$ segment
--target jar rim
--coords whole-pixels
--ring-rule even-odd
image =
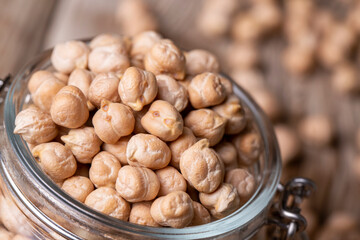
[[[24,168],[38,183],[42,187],[49,193],[51,197],[63,202],[73,210],[80,214],[91,218],[112,228],[131,233],[142,234],[146,236],[159,238],[163,237],[186,238],[202,238],[213,237],[236,230],[248,224],[251,220],[260,215],[267,209],[275,193],[280,180],[281,166],[280,152],[273,128],[270,122],[264,113],[251,97],[230,78],[226,76],[232,82],[234,92],[249,109],[255,122],[261,136],[264,147],[264,174],[266,174],[266,180],[262,177],[255,192],[249,200],[243,206],[233,213],[226,217],[203,225],[189,227],[181,229],[148,227],[119,220],[108,216],[94,210],[69,196],[58,186],[53,182],[47,176],[40,168],[33,157],[21,136],[14,134],[15,122],[16,113],[23,107],[24,102],[20,103],[15,103],[13,98],[16,94],[18,90],[24,87],[23,81],[35,70],[35,66],[44,68],[45,63],[49,64],[52,48],[40,54],[22,68],[13,79],[5,100],[4,111],[4,116],[5,130],[13,151],[14,151],[20,163]],[[65,228],[62,234],[73,239],[74,235]],[[20,188],[12,181],[8,181],[13,189]],[[18,196],[23,199],[25,205],[32,202],[26,202],[26,196]],[[40,208],[40,212],[38,216],[42,216]],[[271,161],[272,165],[268,166]],[[21,194],[20,190],[17,194]]]

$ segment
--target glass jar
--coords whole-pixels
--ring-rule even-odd
[[[251,116],[255,125],[261,136],[265,148],[259,161],[253,169],[258,185],[257,189],[250,200],[238,210],[225,218],[201,226],[189,227],[182,229],[146,227],[118,220],[95,211],[68,196],[54,182],[50,180],[40,168],[33,157],[24,140],[18,135],[13,134],[15,118],[18,112],[22,110],[30,101],[30,95],[27,88],[27,83],[32,73],[39,70],[50,68],[50,49],[37,57],[20,71],[12,80],[4,103],[0,103],[0,122],[5,123],[0,126],[1,161],[0,166],[2,195],[0,212],[4,225],[10,230],[34,239],[170,239],[249,239],[263,227],[268,221],[269,211],[278,186],[281,172],[281,164],[280,155],[273,129],[264,114],[249,96],[234,83],[234,93],[242,100]],[[4,91],[0,94],[5,95]]]

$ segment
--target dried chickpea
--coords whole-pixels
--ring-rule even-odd
[[[125,72],[118,86],[118,92],[123,103],[131,107],[135,111],[140,111],[146,105],[152,102],[155,98],[158,92],[158,88],[154,74],[150,72],[134,67],[129,67]]]
[[[143,63],[145,56],[150,50],[153,46],[155,44],[160,41],[162,37],[159,33],[152,31],[145,31],[135,35],[132,41],[132,46],[130,54],[131,58],[131,61],[133,65],[140,68],[144,68],[144,63]]]
[[[317,56],[321,64],[328,68],[332,69],[334,67],[342,62],[346,61],[347,58],[349,53],[343,49],[344,48],[338,46],[334,43],[327,39],[324,39],[319,45],[318,51],[317,52]]]
[[[117,142],[121,137],[131,134],[134,128],[135,120],[131,110],[123,104],[119,103],[113,103],[102,99],[101,108],[96,112],[92,119],[92,122],[94,126],[96,133],[101,140],[106,143],[113,144]]]
[[[83,69],[75,69],[70,75],[67,84],[70,85],[77,87],[81,90],[87,99],[88,99],[88,96],[89,88],[93,79],[95,76],[95,74],[87,70]],[[93,104],[89,101],[87,101],[87,105],[89,110],[93,110],[94,108]]]
[[[275,94],[274,94],[266,88],[261,88],[263,89],[257,89],[251,92],[251,95],[255,101],[263,110],[268,117],[273,120],[279,118],[282,112],[281,106]]]
[[[151,215],[155,221],[159,224],[163,226],[169,226],[175,228],[182,228],[188,226],[191,222],[193,218],[194,214],[193,206],[192,201],[188,194],[184,192],[180,191],[175,191],[165,196],[157,198],[151,205]]]
[[[252,93],[258,90],[258,89],[262,89],[265,88],[265,82],[263,74],[260,71],[248,69],[248,70],[237,69],[231,73],[231,76],[236,83],[237,84],[246,91],[250,93]]]
[[[282,161],[284,165],[288,163],[298,155],[300,151],[300,142],[296,133],[293,129],[288,126],[281,124],[275,126],[275,132],[279,145]]]
[[[231,170],[226,173],[225,182],[230,184],[235,187],[242,203],[244,203],[248,200],[250,199],[256,188],[256,184],[254,176],[246,170],[241,168],[237,168]]]
[[[186,63],[186,73],[190,75],[197,75],[205,72],[209,72],[218,73],[219,71],[219,63],[216,57],[211,53],[205,50],[199,49],[195,49],[185,53]]]
[[[233,86],[230,80],[227,78],[223,76],[220,76],[220,81],[223,86],[224,86],[225,90],[226,96],[229,96],[233,94]]]
[[[0,227],[0,239],[5,240],[12,240],[14,236],[14,233],[8,231],[4,228]]]
[[[111,102],[120,102],[120,97],[117,89],[119,84],[120,80],[116,75],[115,73],[110,72],[108,73],[101,73],[97,75],[96,76],[91,83],[91,84],[88,90],[88,98],[91,103],[95,106],[99,108],[100,108],[101,104],[101,102],[103,99],[107,100]]]
[[[333,135],[333,128],[332,124],[327,116],[323,114],[313,114],[315,115],[310,115],[301,120],[298,126],[298,131],[300,136],[304,143],[309,145],[321,147],[326,145],[330,143],[332,139]]]
[[[220,142],[225,132],[226,120],[214,111],[209,109],[201,109],[192,111],[185,117],[184,122],[186,127],[190,128],[196,137],[201,138],[205,138],[209,140],[211,146],[213,146]]]
[[[176,140],[169,143],[169,147],[171,152],[171,158],[170,165],[178,169],[180,169],[179,165],[180,161],[180,158],[183,152],[194,144],[196,143],[196,138],[190,128],[184,127],[183,132]]]
[[[121,165],[126,165],[128,164],[126,154],[126,149],[129,141],[132,136],[133,135],[128,135],[130,136],[125,136],[120,138],[116,143],[112,144],[110,144],[104,143],[102,147],[104,151],[106,151],[112,154],[120,161]]]
[[[282,21],[281,10],[278,6],[277,3],[270,1],[262,1],[252,5],[251,11],[250,9],[252,15],[255,16],[255,19],[259,25],[261,33],[267,33],[272,31],[279,27]]]
[[[160,182],[160,189],[158,194],[159,198],[160,196],[164,196],[172,192],[177,191],[181,191],[186,192],[187,186],[186,182],[183,176],[174,168],[170,166],[166,167],[155,171],[155,172]]]
[[[166,39],[162,39],[154,45],[146,55],[144,59],[144,65],[146,70],[151,72],[156,75],[165,74],[169,75],[177,80],[182,80],[185,76],[185,58],[181,50],[170,40]]]
[[[133,203],[132,206],[129,218],[129,222],[147,226],[157,227],[161,227],[160,226],[152,217],[150,213],[151,205],[153,203],[149,202],[141,202],[137,203]]]
[[[177,81],[171,77],[166,75],[157,75],[156,77],[158,88],[158,93],[157,98],[168,102],[171,104],[180,112],[184,110],[188,104],[188,94],[186,88]]]
[[[32,106],[23,110],[17,114],[15,121],[15,126],[14,133],[22,136],[26,142],[32,144],[36,144],[48,142],[55,138],[58,134],[58,130],[56,125],[53,121],[50,115],[42,110],[35,106]]]
[[[103,151],[99,153],[93,158],[89,172],[89,177],[91,181],[97,188],[102,187],[109,187],[114,188],[115,186],[116,181],[118,173],[121,167],[120,163],[116,157],[110,153],[105,151]]]
[[[131,137],[127,145],[126,151],[126,155],[128,163],[133,166],[137,166],[146,167],[152,169],[159,169],[164,167],[168,165],[170,161],[171,157],[171,153],[169,147],[161,140],[155,136],[148,134],[144,134],[140,133],[135,135]]]
[[[220,219],[228,215],[237,210],[240,206],[240,200],[239,196],[235,187],[230,184],[226,183],[222,183],[216,191],[211,193],[206,193],[200,192],[199,196],[201,204],[207,208],[210,212],[213,217],[217,219]]]
[[[236,168],[238,165],[237,155],[237,151],[234,145],[230,142],[223,140],[223,141],[216,145],[215,148],[214,148],[217,153],[222,161],[223,161],[225,168],[226,171]]]
[[[189,99],[191,103],[194,108],[202,108],[217,105],[224,101],[226,97],[226,93],[225,88],[222,84],[219,75],[213,73],[205,72],[194,77],[190,83],[189,88],[188,86]]]
[[[56,124],[69,128],[77,128],[83,125],[88,119],[89,115],[89,111],[87,107],[87,102],[86,98],[83,93],[80,89],[74,86],[65,86],[54,96],[53,102],[51,106],[50,113],[53,120]]]
[[[32,74],[32,75],[29,80],[28,85],[29,92],[32,94],[37,90],[42,83],[50,79],[55,81],[58,80],[52,72],[44,70],[39,70]]]
[[[194,216],[190,224],[188,225],[193,226],[195,226],[209,223],[211,221],[211,217],[207,209],[201,204],[195,201],[193,201]]]
[[[254,132],[246,132],[240,134],[236,136],[232,139],[232,142],[237,150],[238,156],[238,160],[240,165],[249,166],[259,159],[261,152],[262,154],[263,146],[261,140],[261,138],[258,133]]]
[[[169,103],[165,101],[161,100],[155,100],[151,105],[147,113],[142,117],[141,122],[142,125],[146,131],[158,137],[164,141],[173,141],[177,139],[181,135],[183,131],[183,125],[184,125],[182,117],[175,107]]]
[[[225,134],[237,134],[240,132],[245,128],[247,121],[245,114],[245,111],[239,99],[239,98],[234,95],[230,95],[227,99],[223,104],[215,106],[216,107],[211,108],[216,112],[222,117],[226,119]]]
[[[205,139],[202,139],[186,150],[185,150],[181,156],[180,163],[180,169],[183,176],[194,188],[200,192],[210,193],[216,190],[223,180],[224,174],[224,166],[222,161],[216,152],[211,148],[209,148],[209,141]]]
[[[70,149],[59,143],[55,142],[50,142],[48,143],[44,143],[40,144],[33,148],[32,154],[36,159],[43,170],[47,175],[55,181],[60,181],[73,176],[76,170],[77,166],[76,161]]]
[[[61,140],[65,143],[65,146],[70,148],[77,161],[81,163],[91,163],[93,157],[100,151],[100,147],[102,142],[96,134],[93,127],[82,127],[84,128],[74,129],[70,130],[67,135],[61,136]]]
[[[141,122],[142,117],[146,114],[150,107],[150,105],[145,105],[141,111],[133,111],[133,112],[135,119],[135,124],[133,133],[135,134],[142,133],[146,133],[146,131],[142,125]]]
[[[51,57],[51,62],[55,69],[60,72],[67,74],[71,73],[74,69],[79,68],[86,69],[88,64],[88,59],[90,50],[88,46],[84,42],[78,41],[67,41],[67,42],[56,45],[53,50]]]
[[[141,167],[137,167],[126,165],[119,170],[118,177],[116,181],[116,190],[123,198],[132,203],[153,200],[157,195],[159,191],[160,187],[160,183],[158,178],[156,174],[151,170],[147,168]]]
[[[123,199],[113,188],[106,187],[102,187],[95,190],[88,195],[85,201],[86,205],[100,212],[115,218],[126,221],[128,220],[130,212],[130,204]]]
[[[239,42],[254,42],[258,41],[261,35],[261,26],[258,21],[256,17],[249,13],[245,14],[243,13],[239,13],[235,18],[232,24],[232,27],[231,32],[234,39]]]
[[[283,63],[285,67],[291,74],[298,75],[302,75],[308,72],[314,65],[314,51],[308,49],[298,45],[289,45],[285,50],[283,54]]]
[[[81,176],[74,176],[65,180],[61,188],[72,197],[77,200],[84,203],[86,198],[94,189],[93,183],[91,182],[89,178]]]
[[[122,52],[127,52],[129,51],[131,46],[131,42],[129,38],[115,34],[110,34],[104,33],[106,34],[100,34],[93,38],[89,44],[90,49],[94,49],[98,47],[113,45],[120,45],[122,48],[123,46]]]
[[[332,86],[335,91],[337,91],[342,94],[354,93],[360,90],[360,82],[358,77],[357,70],[356,66],[350,63],[346,62],[335,66],[333,74],[331,80]]]
[[[233,69],[250,69],[256,66],[259,62],[259,52],[257,47],[255,43],[249,42],[242,42],[240,43],[235,43],[229,46],[229,47],[226,52],[227,62],[229,66]]]
[[[69,75],[59,72],[55,72],[53,73],[56,78],[65,84],[68,84],[69,76]]]

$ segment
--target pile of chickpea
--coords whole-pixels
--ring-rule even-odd
[[[28,88],[34,103],[17,114],[14,133],[22,136],[42,170],[69,195],[95,210],[121,220],[143,225],[158,227],[164,226],[178,228],[203,224],[222,218],[234,212],[250,199],[256,188],[256,181],[250,169],[259,158],[263,150],[261,139],[239,98],[233,94],[232,83],[219,73],[219,63],[215,56],[207,51],[199,49],[183,52],[171,41],[152,31],[146,31],[132,37],[104,34],[95,37],[89,44],[79,41],[70,41],[56,45],[52,53],[51,62],[54,69],[37,71],[29,79]]]

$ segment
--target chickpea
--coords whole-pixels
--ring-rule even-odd
[[[239,69],[234,71],[230,74],[233,79],[241,88],[250,93],[252,93],[260,89],[264,89],[265,87],[265,82],[263,74],[259,71],[255,70],[249,70],[251,69],[245,70]]]
[[[146,167],[152,169],[159,169],[164,167],[168,165],[170,161],[171,157],[171,153],[169,147],[161,140],[155,136],[148,134],[143,134],[139,133],[141,134],[137,134],[130,138],[126,150],[126,155],[128,163],[133,166],[137,166]]]
[[[158,91],[158,87],[156,81],[156,79],[153,73],[146,71],[140,69],[135,67],[129,67],[125,72],[119,84],[118,88],[118,92],[123,103],[131,107],[135,111],[140,111],[146,105],[150,103],[154,100],[156,96]]]
[[[319,44],[319,48],[317,54],[318,54],[318,58],[321,64],[330,69],[334,68],[337,65],[345,61],[348,57],[348,52],[341,47],[336,45],[336,44],[331,42],[329,39],[325,39]]]
[[[274,120],[280,117],[282,110],[279,102],[275,94],[265,88],[261,89],[257,89],[251,92],[251,95],[255,101],[261,108],[270,119]]]
[[[0,227],[0,239],[5,240],[12,240],[14,236],[14,233],[12,233],[8,231],[4,228]]]
[[[232,169],[226,173],[225,182],[230,184],[235,187],[239,196],[241,201],[244,203],[250,199],[256,188],[256,184],[254,176],[246,170],[239,168],[235,168],[237,169]]]
[[[297,134],[293,129],[288,126],[281,124],[275,126],[275,131],[276,135],[279,145],[282,161],[284,165],[288,163],[298,155],[300,151],[300,142],[298,138]]]
[[[131,54],[131,61],[134,66],[144,69],[144,63],[143,63],[145,56],[150,50],[153,46],[155,44],[161,40],[162,36],[156,32],[152,31],[145,31],[135,35],[132,41],[132,46],[130,56]]]
[[[197,202],[193,201],[194,216],[190,224],[190,226],[195,226],[209,223],[211,221],[211,217],[208,211],[204,206]]]
[[[135,120],[131,110],[123,104],[119,103],[113,103],[106,100],[102,100],[101,104],[101,108],[96,112],[92,120],[96,133],[102,141],[106,143],[113,144],[117,142],[121,137],[131,134],[134,128]]]
[[[193,107],[198,109],[201,108],[217,105],[224,101],[226,97],[225,89],[221,82],[220,78],[217,74],[206,72],[194,77],[190,83],[188,90],[189,95],[189,99]]]
[[[87,120],[89,116],[89,111],[87,107],[87,102],[86,98],[83,93],[80,89],[74,86],[65,86],[56,94],[53,100],[50,111],[51,116],[54,122],[59,125],[69,128],[77,128],[83,125]]]
[[[172,192],[177,191],[181,191],[186,192],[187,186],[186,182],[183,176],[174,168],[170,166],[167,166],[167,167],[160,169],[156,171],[155,172],[160,182],[160,189],[158,195],[159,196],[164,196]]]
[[[213,110],[219,114],[219,115],[225,119],[226,119],[225,134],[237,134],[243,130],[246,127],[247,119],[245,115],[245,111],[239,99],[239,98],[234,95],[228,97],[226,101],[223,104],[213,107]]]
[[[197,75],[205,72],[209,72],[218,73],[219,71],[219,63],[216,57],[211,53],[205,50],[199,49],[195,49],[185,53],[186,63],[186,73],[190,75]]]
[[[215,150],[224,164],[226,172],[227,171],[235,168],[238,166],[237,155],[237,151],[234,145],[230,142],[224,140],[215,146]]]
[[[89,47],[92,49],[99,47],[114,45],[119,45],[121,48],[122,46],[121,52],[125,52],[124,53],[129,51],[131,47],[131,41],[128,37],[120,36],[116,34],[110,34],[104,33],[106,34],[100,34],[93,38],[89,44]]]
[[[276,29],[280,26],[282,20],[281,11],[277,4],[271,1],[264,1],[253,5],[250,11],[252,11],[250,13],[254,16],[260,27],[260,32],[263,33],[268,33]]]
[[[95,190],[88,195],[85,201],[86,205],[102,213],[121,220],[126,221],[128,220],[130,212],[130,204],[123,199],[113,188],[106,187],[102,187]]]
[[[151,170],[147,168],[141,167],[136,167],[127,165],[122,167],[119,171],[118,176],[116,182],[116,190],[123,198],[132,203],[153,200],[157,195],[159,191],[160,187],[160,183],[158,178],[156,174]]]
[[[243,13],[239,13],[234,19],[231,31],[233,37],[236,41],[241,42],[257,42],[261,36],[261,26],[257,20],[253,15],[249,13],[245,14]]]
[[[185,76],[185,58],[181,50],[170,40],[166,39],[162,39],[154,45],[146,55],[144,59],[144,65],[146,70],[151,72],[156,75],[165,74],[169,75],[177,80],[182,80]]]
[[[328,117],[322,114],[315,114],[306,117],[300,121],[298,128],[299,134],[305,144],[307,144],[320,147],[328,144],[331,142],[333,135],[333,127]]]
[[[18,134],[22,136],[25,141],[31,144],[35,144],[44,143],[50,141],[56,137],[58,133],[58,130],[56,125],[53,121],[49,113],[44,112],[36,106],[33,106],[23,110],[17,114],[15,121],[15,125],[14,134]]]
[[[347,94],[356,92],[360,90],[360,82],[357,75],[357,70],[356,66],[350,63],[345,62],[340,64],[336,66],[335,67],[331,80],[332,80],[332,87],[341,94]]]
[[[227,78],[225,77],[220,75],[219,78],[220,76],[220,81],[223,86],[224,86],[225,90],[226,96],[229,96],[233,94],[233,87],[231,81]]]
[[[122,165],[126,165],[128,164],[126,154],[126,150],[128,143],[130,139],[133,135],[129,135],[127,136],[121,137],[117,142],[113,144],[109,144],[105,143],[103,145],[103,150],[108,152],[112,154],[118,159],[121,164]]]
[[[99,108],[101,106],[101,102],[103,99],[107,100],[111,102],[120,102],[120,98],[119,94],[117,90],[120,80],[119,79],[114,73],[110,72],[111,73],[101,73],[97,75],[91,83],[91,84],[88,91],[88,98],[93,105]]]
[[[250,69],[255,67],[259,62],[259,52],[257,47],[255,43],[249,42],[246,42],[242,43],[237,43],[230,45],[226,52],[227,61],[229,66],[233,69]]]
[[[48,176],[55,181],[60,181],[73,176],[76,170],[77,166],[76,161],[70,149],[59,143],[55,142],[51,142],[45,143],[40,144],[33,148],[32,153],[41,167]]]
[[[103,151],[99,153],[93,158],[89,172],[89,177],[91,181],[97,188],[102,187],[108,187],[115,188],[115,185],[118,173],[121,167],[120,163],[116,157],[110,153],[105,151]]]
[[[84,203],[86,198],[94,189],[93,183],[91,182],[89,178],[81,176],[74,176],[65,180],[63,184],[62,185],[62,189],[72,197],[77,200],[83,203]]]
[[[70,85],[77,87],[83,92],[84,96],[88,99],[88,95],[90,86],[92,81],[95,76],[95,74],[87,70],[83,69],[75,69],[70,75],[67,84]],[[94,109],[94,105],[89,101],[87,101],[87,104],[89,111]]]
[[[133,133],[135,134],[142,133],[146,133],[146,131],[142,125],[141,122],[142,117],[146,114],[150,107],[150,105],[145,105],[141,111],[133,111],[133,112],[135,119],[135,124]]]
[[[93,157],[100,151],[100,147],[102,142],[96,134],[93,127],[82,127],[84,128],[74,129],[70,130],[68,134],[61,137],[61,139],[65,144],[65,146],[70,148],[77,161],[81,163],[91,163]]]
[[[248,132],[242,133],[236,136],[232,139],[232,142],[237,150],[239,164],[243,166],[249,166],[259,159],[261,153],[262,153],[263,149],[262,140],[258,133],[249,131],[251,132]]]
[[[192,201],[188,194],[184,192],[180,191],[175,191],[165,196],[157,198],[153,203],[150,210],[152,218],[159,224],[163,226],[169,226],[175,228],[182,228],[188,226],[191,222],[194,215],[194,211]]]
[[[216,190],[223,180],[224,174],[224,167],[223,163],[220,158],[215,151],[211,148],[209,148],[209,141],[205,139],[202,139],[186,150],[184,152],[181,156],[180,163],[180,169],[183,176],[194,188],[200,192],[210,193]]]
[[[158,137],[164,141],[173,141],[177,139],[181,135],[183,131],[183,121],[182,117],[175,107],[169,103],[165,101],[161,100],[155,100],[151,105],[147,113],[142,117],[141,122],[142,125],[146,131]]]
[[[314,65],[314,52],[301,46],[297,45],[290,45],[290,46],[286,48],[283,54],[283,63],[285,67],[291,74],[298,75],[302,75],[310,71],[310,70]]]
[[[166,75],[157,75],[156,77],[158,88],[158,93],[157,97],[158,99],[166,101],[173,105],[179,112],[183,111],[186,107],[188,103],[188,94],[186,88],[173,78]]]
[[[220,219],[228,215],[237,210],[240,206],[240,200],[239,196],[235,187],[230,184],[226,183],[222,183],[216,191],[211,193],[206,193],[200,192],[199,196],[201,204],[207,208],[210,212],[213,217],[217,219]]]
[[[114,44],[110,45],[101,46],[97,47],[92,50],[89,56],[89,68],[92,72],[97,73],[109,73],[107,72],[123,73],[130,65],[130,61],[127,55],[126,48],[121,44]]]
[[[56,70],[62,73],[68,74],[72,72],[75,68],[79,68],[86,69],[88,64],[88,59],[90,50],[88,46],[84,43],[80,41],[67,41],[67,42],[56,45],[53,50],[51,57],[51,62]]]
[[[225,132],[226,120],[214,111],[209,109],[201,109],[192,111],[185,117],[184,122],[186,127],[190,128],[196,137],[201,138],[205,138],[209,140],[211,146],[213,146],[220,142]]]
[[[183,152],[194,144],[196,143],[196,138],[190,128],[185,127],[184,126],[182,135],[179,136],[176,140],[169,143],[169,147],[171,152],[171,158],[170,165],[178,169],[180,169],[179,165],[180,161],[180,158]]]
[[[69,75],[59,72],[54,72],[53,74],[56,78],[62,82],[67,85],[68,84],[69,76]]]
[[[142,225],[156,227],[160,227],[160,226],[152,217],[150,213],[151,205],[153,203],[149,202],[140,202],[138,203],[133,203],[129,218],[129,222]]]
[[[32,94],[37,90],[42,83],[50,79],[55,81],[58,80],[54,75],[52,72],[44,70],[39,70],[32,74],[32,75],[29,80],[28,85],[29,92]]]

